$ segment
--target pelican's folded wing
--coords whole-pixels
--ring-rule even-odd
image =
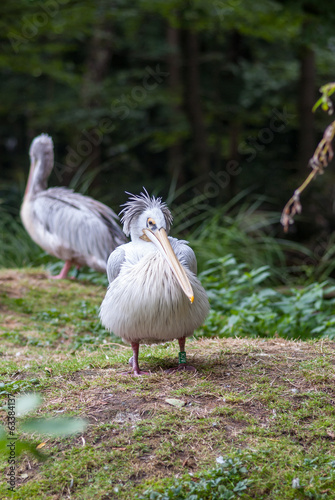
[[[107,275],[109,283],[110,283],[116,279],[119,274],[123,261],[124,263],[125,257],[125,250],[120,246],[115,249],[110,255],[107,262]]]
[[[187,266],[196,276],[197,273],[197,263],[195,254],[193,250],[189,245],[187,241],[177,239],[169,236],[169,240],[174,251],[178,259],[183,266]]]
[[[39,243],[45,250],[56,255],[60,258],[66,259],[71,257],[66,254],[67,249],[71,249],[73,255],[78,254],[86,256],[94,255],[100,261],[103,269],[111,251],[117,246],[124,243],[125,239],[120,228],[117,223],[117,217],[111,209],[92,199],[73,192],[64,188],[51,188],[38,194],[34,201],[34,217],[37,223],[37,228],[42,235],[39,240],[49,242],[54,249],[64,248],[64,256],[60,250],[54,252]]]
[[[82,218],[83,223],[88,214],[92,217],[95,215],[97,220],[102,223],[109,231],[113,239],[114,247],[119,245],[125,243],[126,239],[119,225],[117,216],[111,208],[96,200],[88,196],[81,195],[80,193],[76,193],[71,189],[59,187],[61,188],[51,188],[41,193],[41,196],[45,196],[52,200],[63,204],[64,209],[72,208],[72,215],[76,212],[76,215]],[[79,210],[80,216],[78,213]]]

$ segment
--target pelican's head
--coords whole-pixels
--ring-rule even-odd
[[[168,235],[173,219],[171,213],[166,205],[160,198],[150,197],[147,191],[144,188],[144,192],[139,195],[130,195],[129,201],[124,204],[124,208],[120,213],[123,230],[127,236],[131,236],[132,241],[140,240],[153,243],[166,260],[184,292],[192,304],[194,299],[193,291],[185,271],[179,261],[172,248],[167,235]]]
[[[42,189],[46,189],[47,185],[47,180],[52,170],[54,161],[53,148],[53,142],[51,137],[46,134],[41,134],[32,141],[29,152],[30,158],[31,160],[29,176],[25,193],[31,192],[35,192]]]
[[[151,226],[154,225],[159,228],[164,228],[168,235],[173,219],[171,213],[167,206],[162,200],[161,198],[150,197],[150,196],[144,187],[144,192],[139,195],[134,195],[130,194],[129,200],[123,205],[124,207],[120,214],[124,233],[134,241],[139,238],[142,238],[144,229],[151,229]]]

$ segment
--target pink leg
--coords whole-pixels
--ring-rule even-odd
[[[131,367],[132,365],[132,371],[123,373],[123,374],[127,374],[132,373],[136,376],[151,374],[149,373],[151,372],[147,372],[140,370],[138,362],[139,347],[139,343],[137,342],[132,342],[131,345],[133,351],[133,355],[130,361]]]
[[[178,367],[166,370],[167,373],[172,374],[170,373],[174,373],[177,371],[190,371],[195,372],[197,371],[195,367],[186,364],[186,360],[185,345],[186,339],[187,338],[183,337],[178,339],[180,350]]]
[[[59,275],[51,276],[52,279],[65,279],[67,276],[70,269],[72,265],[71,261],[65,261],[64,267],[62,269]]]

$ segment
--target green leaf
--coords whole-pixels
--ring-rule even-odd
[[[55,436],[66,436],[74,434],[83,432],[87,425],[87,421],[83,419],[75,418],[57,417],[59,418],[42,419],[31,419],[26,421],[22,424],[21,429],[25,432],[34,433],[47,434]]]
[[[184,401],[172,398],[168,398],[164,401],[170,405],[180,408],[181,408],[186,405],[186,402]]]
[[[22,440],[18,440],[12,441],[9,435],[5,439],[0,439],[0,455],[3,455],[8,458],[9,452],[8,444],[14,444],[15,448],[15,456],[19,456],[25,451],[29,452],[37,459],[41,461],[45,461],[47,457],[36,449],[36,445],[27,441]]]
[[[16,456],[22,455],[21,454],[26,451],[31,453],[37,460],[41,461],[45,461],[47,458],[47,456],[43,454],[36,449],[36,445],[31,443],[27,441],[18,440],[17,442],[16,440],[16,448],[15,446]]]
[[[253,283],[254,285],[259,284],[269,277],[270,275],[270,274],[267,270],[266,272],[262,272],[262,273],[258,275],[253,278]]]
[[[324,99],[323,96],[322,97],[318,99],[318,100],[314,105],[312,109],[313,112],[315,112],[318,107],[322,104]]]
[[[17,417],[23,416],[24,415],[38,407],[41,404],[42,400],[40,396],[32,393],[33,394],[28,394],[21,396],[16,400],[15,407],[15,412]]]

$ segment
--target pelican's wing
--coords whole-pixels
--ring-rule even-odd
[[[114,280],[115,280],[119,273],[121,268],[121,266],[125,259],[125,250],[121,247],[117,247],[111,254],[108,259],[107,264],[107,274],[109,283],[110,283]]]
[[[169,240],[174,251],[178,259],[183,266],[187,266],[196,276],[197,272],[197,263],[195,254],[191,247],[189,246],[187,241],[183,240],[179,240],[169,236]]]
[[[71,189],[63,188],[50,188],[44,192],[49,198],[57,199],[64,203],[72,205],[76,209],[81,210],[85,212],[89,211],[94,214],[107,226],[115,241],[115,246],[122,244],[126,241],[125,236],[120,227],[118,221],[119,221],[118,217],[112,209],[104,204],[88,196],[85,196],[75,192]]]
[[[106,262],[109,254],[115,247],[125,242],[125,238],[117,222],[117,215],[108,207],[93,199],[74,192],[65,188],[51,188],[37,194],[34,200],[34,216],[49,237],[55,244],[67,246],[80,254],[87,255],[93,255]]]

